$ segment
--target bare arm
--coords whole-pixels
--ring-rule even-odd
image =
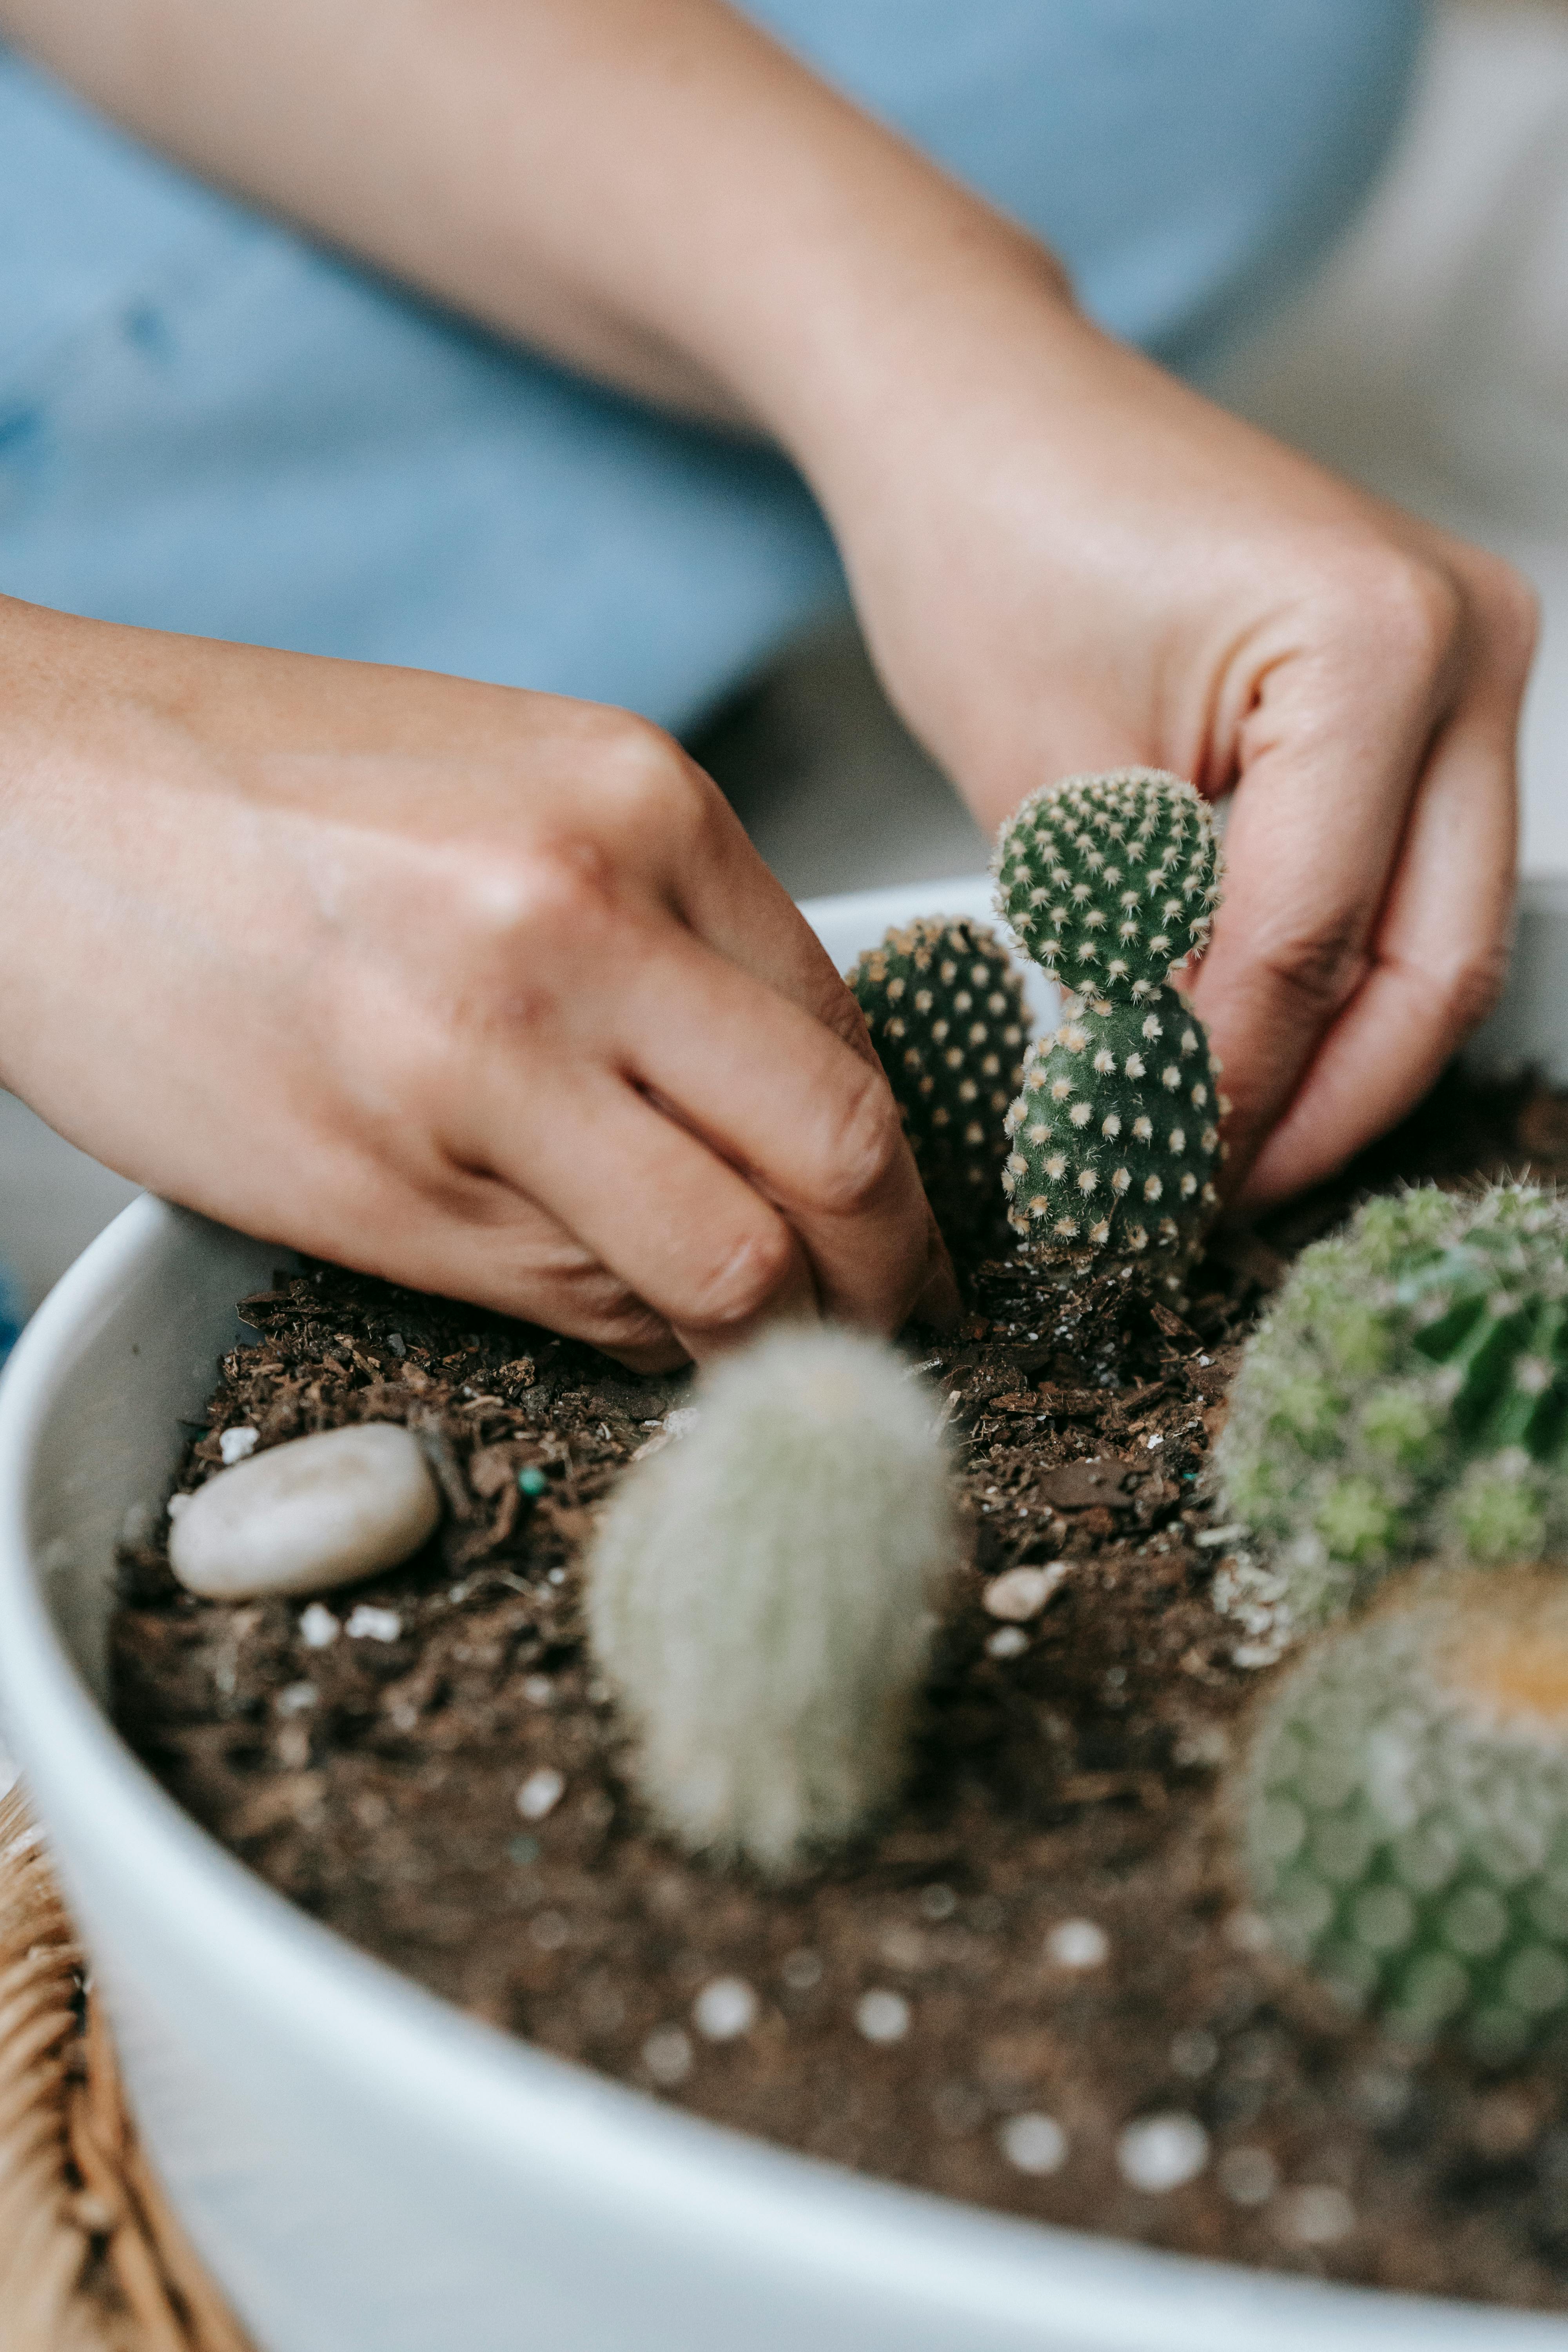
[[[1041,780],[1071,768],[1147,761],[1237,795],[1229,888],[1197,994],[1226,1066],[1234,1178],[1268,1198],[1327,1172],[1413,1102],[1487,1004],[1501,971],[1513,866],[1514,735],[1534,627],[1529,591],[1497,561],[1378,504],[1226,416],[1079,317],[1048,254],[715,0],[0,0],[0,28],[122,121],[187,163],[500,329],[633,390],[773,436],[803,468],[836,531],[872,651],[902,711],[989,824]]]

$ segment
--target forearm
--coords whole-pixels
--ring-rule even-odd
[[[858,365],[887,376],[900,343],[937,333],[944,288],[962,310],[1013,286],[1027,299],[1061,285],[1041,250],[898,138],[842,100],[720,0],[0,0],[0,31],[132,131],[194,168],[502,331],[637,394],[770,433],[811,465],[827,411],[850,404]],[[886,395],[882,383],[866,382],[868,407]]]

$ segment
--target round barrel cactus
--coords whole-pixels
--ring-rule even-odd
[[[1021,985],[1004,942],[990,929],[964,919],[929,918],[892,929],[846,974],[888,1077],[938,1223],[950,1243],[960,1247],[982,1244],[1002,1218],[1001,1173],[1010,1148],[1005,1114],[1020,1084],[1027,1026]]]
[[[1489,2063],[1513,2061],[1545,2035],[1568,2032],[1568,1580],[1535,1568],[1408,1580],[1364,1621],[1328,1635],[1278,1686],[1260,1716],[1232,1794],[1248,1892],[1284,1954],[1310,1970],[1345,2003],[1420,2042],[1450,2033]]]
[[[1226,1510],[1275,1547],[1298,1622],[1321,1621],[1365,1598],[1392,1568],[1432,1551],[1479,1564],[1531,1556],[1568,1540],[1568,1195],[1508,1183],[1474,1194],[1424,1187],[1367,1202],[1343,1232],[1306,1249],[1246,1350],[1231,1391],[1230,1416],[1215,1449],[1215,1476]]]

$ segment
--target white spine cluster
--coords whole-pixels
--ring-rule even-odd
[[[773,1334],[706,1376],[690,1433],[628,1472],[603,1519],[589,1563],[587,1602],[591,1644],[619,1700],[632,1737],[632,1777],[651,1811],[687,1848],[780,1874],[853,1837],[898,1790],[953,1537],[948,1461],[934,1433],[930,1395],[882,1344],[839,1329]]]

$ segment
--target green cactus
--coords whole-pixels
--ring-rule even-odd
[[[1568,1584],[1560,1572],[1517,1569],[1405,1582],[1370,1619],[1324,1639],[1269,1696],[1238,1774],[1232,1799],[1250,1894],[1283,1953],[1323,1979],[1348,2007],[1373,2013],[1418,2042],[1452,2032],[1488,2063],[1509,2063],[1568,2019]]]
[[[1021,1094],[1006,1114],[1012,1146],[1003,1175],[1011,1223],[1028,1258],[1069,1281],[1112,1255],[1146,1259],[1167,1287],[1177,1293],[1219,1203],[1213,1179],[1223,1153],[1218,1127],[1226,1106],[1204,1025],[1170,982],[1174,971],[1205,944],[1217,893],[1218,859],[1208,810],[1189,783],[1157,771],[1128,770],[1103,776],[1076,777],[1032,795],[1002,830],[995,863],[998,907],[1023,947],[1065,986],[1062,1024],[1029,1050]]]
[[[1075,995],[1143,1003],[1168,985],[1176,970],[1206,945],[1219,887],[1219,856],[1208,808],[1191,784],[1163,771],[1131,768],[1102,774],[1073,776],[1032,793],[1001,829],[994,862],[998,909],[1028,955]]]
[[[1297,1621],[1318,1622],[1366,1597],[1392,1567],[1434,1550],[1478,1564],[1533,1554],[1568,1539],[1568,1195],[1510,1183],[1475,1195],[1421,1189],[1368,1202],[1343,1232],[1305,1250],[1244,1356],[1214,1460],[1225,1510],[1278,1548]]]
[[[992,929],[963,919],[929,918],[889,931],[879,947],[865,952],[847,974],[897,1101],[927,1193],[943,1234],[956,1245],[982,1244],[1000,1217],[998,1179],[1010,1147],[1004,1115],[1021,1081],[1027,1022],[1020,982],[1003,942]]]
[[[896,1792],[905,1771],[909,1735],[954,1537],[947,1458],[935,1432],[930,1393],[884,1344],[841,1329],[778,1330],[704,1376],[693,1428],[629,1470],[604,1516],[588,1563],[587,1613],[591,1643],[628,1723],[632,1778],[654,1815],[687,1848],[778,1874],[855,1836]]]

